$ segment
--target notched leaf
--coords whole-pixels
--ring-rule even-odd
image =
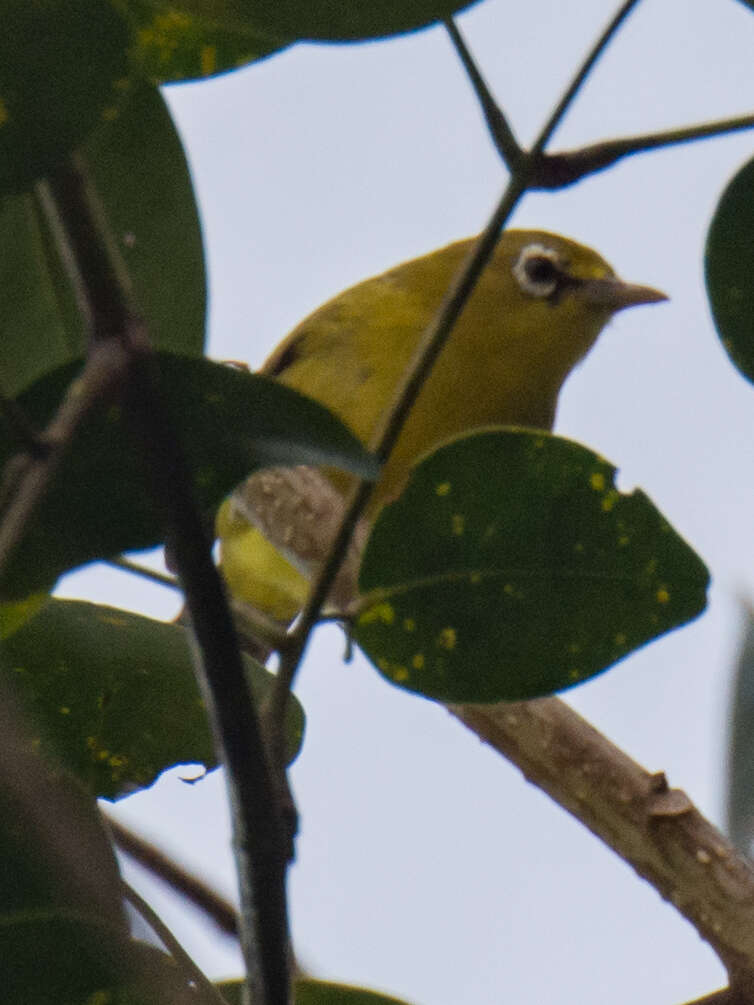
[[[68,767],[93,795],[111,799],[151,784],[164,769],[182,763],[201,763],[209,770],[217,764],[206,713],[194,678],[192,657],[185,628],[105,606],[53,599],[28,623],[2,644],[0,671],[10,677],[41,748]],[[290,702],[286,729],[287,751],[291,760],[296,756],[303,736],[303,712],[295,700]],[[274,677],[256,662],[245,657],[248,679],[257,700],[262,701]]]
[[[472,702],[525,699],[570,687],[604,670],[650,640],[694,618],[704,609],[708,574],[705,566],[640,490],[624,496],[614,487],[615,468],[587,449],[564,439],[524,430],[499,429],[464,436],[438,449],[417,466],[403,496],[380,513],[366,547],[359,581],[363,597],[353,635],[385,677],[400,686],[443,701]]]

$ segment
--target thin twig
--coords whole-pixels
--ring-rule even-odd
[[[235,907],[200,878],[187,870],[146,839],[130,830],[108,813],[104,815],[118,848],[205,913],[224,934],[239,938],[239,919]]]
[[[186,975],[187,984],[193,984],[201,994],[200,1001],[206,1005],[227,1005],[227,1001],[184,949],[168,927],[150,905],[126,882],[122,881],[123,896],[145,920]]]
[[[598,142],[578,149],[543,155],[530,184],[529,188],[549,190],[562,188],[575,183],[588,175],[608,168],[623,158],[636,154],[742,131],[754,127],[754,114],[669,130]]]
[[[161,513],[166,530],[166,538],[184,592],[197,645],[197,670],[222,760],[226,768],[242,906],[241,944],[246,964],[248,986],[257,1005],[288,1005],[290,988],[285,874],[291,844],[282,826],[276,788],[273,784],[222,581],[212,559],[212,548],[202,515],[194,503],[191,475],[159,392],[146,330],[135,312],[129,279],[82,161],[73,161],[58,172],[51,187],[72,252],[85,283],[95,353],[99,344],[121,343],[129,361],[121,397],[124,415],[142,455],[152,496]]]
[[[45,449],[26,456],[16,456],[4,474],[4,490],[10,494],[0,524],[0,572],[4,569],[13,553],[27,531],[32,517],[45,496],[60,465],[71,447],[76,433],[96,405],[109,397],[123,380],[127,369],[127,357],[121,346],[111,342],[97,344],[89,356],[79,377],[72,382],[56,414],[38,439]],[[13,472],[13,486],[8,484],[7,472]]]
[[[229,611],[223,582],[212,558],[212,548],[202,515],[193,502],[191,481],[180,447],[150,376],[148,357],[132,374],[126,398],[126,411],[148,468],[152,495],[164,513],[167,544],[186,597],[191,627],[199,649],[199,679],[225,769],[231,807],[235,853],[239,875],[242,925],[241,942],[254,1001],[268,1005],[288,1005],[289,995],[288,938],[285,880],[287,862],[291,856],[289,836],[283,830],[276,789],[271,778],[261,733],[246,680],[233,621]]]
[[[543,151],[551,138],[574,99],[615,34],[641,0],[625,0],[598,38],[551,114],[530,153],[537,155]]]
[[[489,222],[475,243],[462,269],[451,285],[435,318],[423,335],[412,361],[397,391],[373,450],[381,463],[388,458],[417,396],[493,252],[503,226],[528,186],[543,150],[578,92],[615,33],[640,0],[626,0],[601,34],[550,115],[530,151],[522,156]],[[284,715],[289,693],[310,634],[348,548],[353,533],[372,491],[372,483],[359,481],[349,496],[345,514],[334,539],[330,553],[312,587],[308,599],[281,655],[280,667],[266,712],[269,718],[275,757],[281,756]]]
[[[135,562],[121,555],[116,557],[104,560],[104,564],[109,565],[114,568],[131,573],[153,582],[176,590],[180,590],[180,585],[175,577]]]
[[[754,127],[754,115],[745,115],[716,121],[599,142],[575,149],[550,153],[543,152],[531,174],[528,186],[530,190],[557,190],[573,184],[589,175],[606,169],[625,157],[681,144],[724,135]],[[452,19],[447,19],[445,26],[458,55],[466,71],[481,107],[491,136],[504,163],[513,174],[516,170],[525,154],[503,112],[493,96],[461,34]],[[607,29],[611,36],[635,4],[629,4],[620,10]]]
[[[74,297],[75,304],[85,330],[91,338],[93,326],[93,319],[91,315],[91,307],[85,280],[62,220],[60,210],[49,181],[41,179],[34,186],[33,193],[36,210],[41,218],[40,225],[44,225],[50,233],[56,254]]]
[[[494,98],[475,62],[455,22],[450,18],[443,22],[457,54],[469,78],[483,112],[491,136],[504,162],[512,173],[516,172],[524,152],[504,114]]]

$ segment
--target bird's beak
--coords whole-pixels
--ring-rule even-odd
[[[605,308],[613,312],[632,306],[667,301],[669,296],[654,288],[625,282],[616,277],[607,277],[583,280],[579,283],[581,295],[592,305]]]

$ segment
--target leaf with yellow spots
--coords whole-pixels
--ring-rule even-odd
[[[112,798],[151,784],[163,770],[178,763],[200,763],[210,770],[216,763],[210,728],[193,673],[193,664],[186,631],[182,627],[99,605],[53,599],[28,623],[0,646],[0,672],[8,678],[24,710],[26,719],[39,737],[42,750],[67,766],[94,796]],[[303,712],[294,698],[287,717],[286,740],[289,759],[296,757],[303,733]],[[246,658],[247,676],[257,699],[262,701],[274,678],[256,662]]]
[[[183,9],[177,3],[166,7],[164,3],[153,0],[128,0],[123,9],[132,27],[133,43],[130,52],[131,62],[143,76],[155,83],[163,83],[205,78],[241,67],[278,51],[285,43],[260,34],[242,23],[224,24],[216,19]]]
[[[362,597],[353,636],[388,680],[439,700],[462,702],[524,699],[561,690],[598,674],[642,645],[697,616],[705,608],[708,573],[703,563],[640,490],[624,495],[614,486],[615,468],[585,447],[562,438],[516,429],[499,429],[463,436],[439,448],[417,465],[403,495],[380,512],[366,546],[360,577]],[[438,493],[437,486],[448,484],[453,492]]]
[[[159,381],[167,411],[183,446],[199,505],[208,512],[252,470],[270,464],[330,464],[369,477],[377,473],[373,459],[349,430],[321,405],[274,380],[207,360],[160,353],[156,358]],[[18,600],[51,587],[63,572],[98,558],[159,545],[165,538],[161,519],[144,488],[142,458],[124,426],[118,408],[103,408],[90,414],[61,465],[54,485],[35,514],[34,524],[3,570],[0,586],[0,600]],[[69,365],[41,379],[17,399],[32,422],[42,428],[62,398],[76,370]],[[0,438],[0,465],[4,464],[16,448],[10,431]]]

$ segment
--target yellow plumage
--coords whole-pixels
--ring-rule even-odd
[[[654,289],[621,282],[596,251],[546,231],[505,231],[410,414],[373,494],[368,515],[399,493],[416,458],[455,434],[490,424],[515,424],[551,429],[560,388],[573,367],[586,355],[612,314],[623,307],[666,299]],[[311,314],[283,341],[262,370],[326,405],[367,444],[378,428],[422,334],[438,310],[446,290],[468,254],[473,240],[462,240],[349,288]],[[222,567],[233,594],[283,621],[294,616],[305,596],[307,583],[249,523],[230,499],[217,515]],[[345,488],[349,476],[327,472],[339,489]]]

